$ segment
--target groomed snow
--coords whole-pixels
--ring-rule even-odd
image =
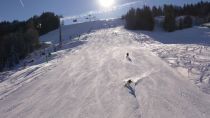
[[[115,27],[123,25],[124,21],[120,19],[110,19],[108,20],[100,20],[88,22],[81,23],[70,25],[62,26],[61,31],[62,29],[62,38],[63,42],[68,42],[76,37],[78,37],[83,34],[89,33],[99,29],[101,29]],[[47,41],[54,43],[52,44],[57,44],[59,40],[59,29],[52,31],[47,34],[40,37],[40,41],[45,42],[49,42]]]
[[[71,50],[67,49],[57,53],[66,54],[56,58],[48,63],[54,65],[53,69],[47,70],[39,76],[39,75],[32,81],[20,87],[0,100],[0,118],[12,118],[16,117],[25,118],[88,118],[210,118],[210,96],[200,91],[198,87],[190,83],[186,78],[156,55],[151,52],[151,48],[148,48],[154,41],[147,35],[138,34],[128,31],[121,27],[99,30],[81,37],[80,42],[84,42],[83,44]],[[136,81],[136,85],[129,89],[124,86],[124,80],[129,78]],[[126,58],[126,54],[128,51],[130,55],[130,61]],[[57,59],[56,64],[52,63]],[[35,69],[34,73],[39,73]],[[156,43],[156,44],[161,45],[161,43]]]
[[[171,66],[184,76],[194,84],[198,86],[203,92],[210,94],[210,47],[209,49],[210,43],[210,29],[206,27],[195,27],[187,29],[181,30],[180,30],[170,33],[165,32],[160,30],[157,30],[153,32],[141,31],[137,31],[137,37],[143,37],[143,39],[148,39],[146,47],[156,54]]]

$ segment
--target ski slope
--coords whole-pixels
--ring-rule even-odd
[[[122,26],[124,22],[122,19],[111,19],[107,20],[99,20],[88,22],[79,23],[70,25],[62,26],[61,31],[62,29],[62,38],[63,42],[67,42],[75,38],[75,37],[79,37],[80,35],[92,32],[99,29],[110,28],[120,26]],[[45,42],[52,42],[53,44],[57,44],[59,40],[59,29],[52,31],[47,34],[40,37],[40,41]]]
[[[20,87],[14,86],[10,93],[0,99],[0,117],[3,118],[64,118],[210,118],[210,96],[205,94],[187,80],[185,76],[183,76],[177,71],[156,55],[149,49],[146,43],[140,43],[140,41],[148,42],[147,37],[138,35],[129,31],[128,31],[121,27],[106,29],[96,31],[81,37],[79,41],[84,43],[74,48],[61,51],[62,55],[49,62],[48,65],[54,65],[52,69],[45,63],[42,64],[41,68],[32,72],[32,75],[37,75],[32,81]],[[129,89],[124,86],[126,79],[131,79],[137,83],[131,85],[132,88]],[[130,62],[126,57],[127,51],[129,53]],[[37,73],[43,70],[46,70],[39,75]],[[4,90],[6,86],[1,86],[3,92]],[[29,72],[28,68],[22,71]]]
[[[155,31],[151,32],[145,31],[135,31],[137,39],[139,39],[138,37],[142,38],[145,40],[139,42],[145,43],[146,40],[146,47],[153,52],[172,67],[175,69],[193,84],[197,86],[204,92],[208,94],[210,94],[210,44],[210,29],[206,26],[196,26],[187,29],[179,30],[170,33],[162,31],[159,27],[156,27]]]

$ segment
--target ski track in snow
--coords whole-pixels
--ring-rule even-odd
[[[26,79],[28,78],[33,80],[19,87],[14,84],[10,84],[12,88],[3,86],[0,90],[3,92],[6,90],[14,92],[3,95],[0,101],[0,118],[12,118],[16,117],[25,118],[84,118],[209,118],[210,114],[210,106],[209,95],[202,92],[194,85],[188,82],[185,76],[181,74],[171,67],[160,58],[150,51],[152,50],[156,53],[164,49],[161,44],[151,40],[147,35],[132,33],[120,27],[116,28],[113,28],[95,31],[97,32],[84,35],[85,39],[79,41],[83,41],[86,43],[73,50],[64,49],[66,50],[60,52],[62,56],[58,57],[48,63],[54,65],[53,67],[42,64],[38,67],[31,67],[31,69],[26,69],[19,73],[21,74],[16,73],[14,78],[18,80],[20,78]],[[136,84],[135,89],[135,96],[131,95],[122,82],[129,78],[133,80]],[[1,86],[12,80],[12,77],[0,83]],[[126,59],[126,52],[130,53],[131,62]],[[36,79],[29,77],[34,75]],[[166,55],[170,57],[170,53]],[[163,57],[163,54],[158,55]]]
[[[154,52],[171,66],[176,69],[184,76],[188,79],[192,81],[192,83],[197,85],[203,92],[210,94],[210,49],[208,46],[196,45],[195,44],[187,45],[177,44],[169,45],[163,44],[165,45],[157,45],[153,44],[152,48],[150,49]]]

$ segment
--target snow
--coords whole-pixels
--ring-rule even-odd
[[[75,118],[168,118],[209,118],[210,114],[210,95],[203,92],[199,87],[207,89],[209,78],[209,55],[210,49],[207,44],[209,38],[208,34],[209,30],[201,27],[196,27],[172,33],[165,33],[161,31],[150,32],[142,31],[135,32],[126,30],[122,27],[117,27],[113,28],[106,28],[85,34],[65,42],[63,49],[53,53],[48,62],[45,62],[45,56],[39,57],[33,56],[35,61],[24,69],[16,70],[0,83],[0,118],[12,118],[16,117],[27,118],[47,118],[51,117],[60,118],[64,118],[68,117]],[[74,32],[70,32],[70,30],[64,30],[64,37],[74,34],[86,33],[78,31],[87,25],[81,24],[79,29]],[[56,43],[57,34],[54,31],[42,37],[52,40]],[[124,86],[126,80],[131,79],[135,84],[128,88]],[[194,83],[197,78],[202,75],[203,82],[198,83]],[[126,57],[126,53],[129,53],[130,62]],[[192,68],[188,77],[188,68]],[[190,45],[186,40],[191,39]],[[198,42],[196,39],[200,39]]]
[[[195,44],[186,45],[180,44],[170,44],[166,45],[160,45],[154,48],[153,51],[162,58],[173,67],[178,70],[181,74],[187,78],[192,81],[192,83],[197,85],[203,91],[210,94],[210,83],[209,85],[210,79],[210,57],[210,49],[208,46],[204,46]]]
[[[110,19],[106,20],[100,20],[88,22],[81,23],[70,25],[63,26],[61,29],[62,31],[62,39],[64,42],[67,41],[71,40],[76,37],[80,36],[82,34],[89,33],[99,29],[115,27],[120,26],[124,23],[124,21],[120,19]],[[59,40],[59,30],[55,30],[51,32],[50,32],[47,34],[40,37],[40,40],[43,42],[49,42],[49,41],[55,44],[57,44]]]
[[[210,45],[210,39],[209,41],[210,33],[210,29],[206,27],[199,27],[195,26],[195,27],[182,30],[178,30],[174,32],[168,32],[160,31],[159,29],[154,32],[141,31],[143,34],[148,36],[152,39],[162,43],[165,44],[195,44],[206,45]]]
[[[210,65],[210,47],[209,49],[210,41],[210,29],[205,27],[194,27],[188,29],[176,31],[171,33],[167,33],[162,31],[149,32],[143,31],[134,32],[141,36],[142,35],[148,39],[152,40],[151,42],[146,45],[150,50],[156,54],[166,62],[172,67],[189,80],[194,84],[198,86],[203,92],[210,94]]]
[[[202,25],[205,26],[209,28],[210,28],[210,23],[206,23]]]

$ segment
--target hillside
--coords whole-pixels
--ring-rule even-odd
[[[62,39],[64,42],[67,41],[74,39],[76,37],[77,37],[82,34],[89,33],[95,30],[107,28],[115,27],[123,25],[124,21],[120,19],[111,19],[107,20],[100,20],[88,22],[79,23],[70,25],[62,26],[61,31],[62,29]],[[55,30],[45,35],[40,37],[40,41],[45,42],[51,42],[55,44],[57,44],[59,40],[59,30]]]
[[[15,72],[4,81],[0,83],[0,110],[1,118],[11,118],[15,117],[28,118],[28,117],[35,118],[39,117],[44,118],[54,117],[64,118],[68,117],[75,118],[138,118],[207,118],[210,116],[210,106],[209,95],[201,91],[195,84],[191,83],[185,73],[181,73],[175,68],[166,63],[168,59],[172,59],[174,49],[183,44],[164,44],[156,41],[151,32],[144,32],[140,31],[136,32],[129,31],[120,27],[97,30],[83,35],[65,44],[64,49],[53,53],[51,59],[48,63],[43,62]],[[130,79],[134,82],[130,88],[125,87],[125,81]],[[54,37],[54,31],[43,37]],[[199,54],[208,55],[209,48],[207,47],[206,51]],[[125,57],[127,52],[130,54],[129,59]],[[186,62],[185,57],[179,63]],[[70,30],[66,31],[67,36],[69,36]],[[208,61],[200,60],[206,64],[208,64]],[[185,56],[186,51],[180,53]],[[192,45],[185,44],[186,48]],[[200,45],[194,44],[195,48]],[[186,65],[181,67],[185,69]],[[191,50],[190,54],[194,53]]]

